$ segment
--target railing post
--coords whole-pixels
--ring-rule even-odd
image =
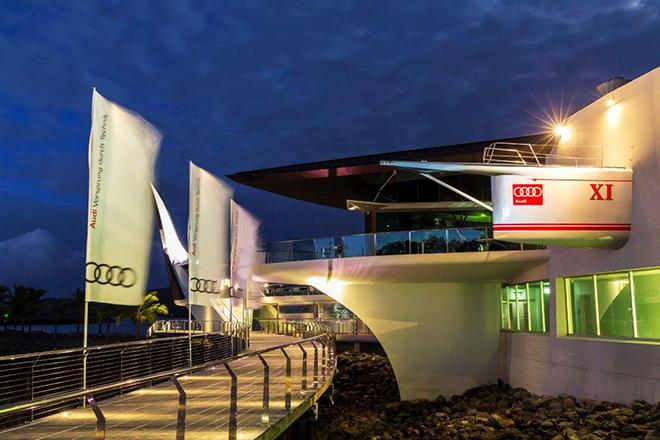
[[[123,370],[124,358],[124,354],[125,348],[121,348],[123,349],[120,352],[120,362],[119,377],[119,381],[122,382],[123,380]],[[120,395],[123,395],[123,387],[121,387],[120,390]]]
[[[302,344],[297,344],[301,350],[303,354],[302,363],[302,376],[301,395],[305,395],[307,391],[307,353]]]
[[[152,345],[151,342],[148,346],[148,362],[149,366],[148,371],[151,373],[153,373],[152,354]]]
[[[106,420],[101,410],[91,394],[87,399],[88,404],[92,409],[94,413],[97,420],[95,430],[94,440],[105,440]]]
[[[315,342],[314,341],[310,341],[310,342],[314,348],[314,355],[313,376],[313,382],[312,382],[315,389],[318,388],[319,383],[318,378],[318,348]]]
[[[288,412],[291,407],[291,360],[289,356],[286,352],[284,348],[279,349],[284,355],[286,359],[286,368],[285,373],[286,371],[285,388],[285,408]]]
[[[269,412],[269,367],[262,355],[258,355],[258,357],[262,363],[264,368],[263,386],[262,407],[262,411],[261,422],[267,425],[270,421]]]
[[[185,440],[185,428],[186,406],[187,396],[183,388],[175,375],[170,377],[175,386],[179,394],[178,410],[177,415],[176,440]]]
[[[327,358],[326,354],[327,350],[327,346],[326,348],[327,342],[323,339],[325,338],[320,338],[320,343],[322,344],[322,348],[321,373],[323,378],[323,382],[325,382],[327,375]]]
[[[30,369],[30,377],[29,382],[30,396],[30,400],[34,400],[34,382],[35,378],[34,377],[34,373],[35,367],[39,360],[41,356],[42,355],[38,355],[32,363]],[[34,408],[30,410],[31,416],[31,421],[34,421]]]
[[[223,364],[228,373],[231,377],[230,405],[229,418],[229,423],[228,434],[229,440],[236,440],[237,434],[237,377],[236,375],[227,362],[223,363]]]

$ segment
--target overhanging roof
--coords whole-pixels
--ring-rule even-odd
[[[239,172],[228,176],[233,181],[270,192],[309,202],[345,209],[347,200],[373,200],[380,185],[384,183],[392,173],[391,168],[379,165],[381,161],[418,161],[423,160],[441,162],[481,162],[483,149],[495,142],[531,143],[536,144],[547,142],[548,134],[544,133],[518,137],[488,140],[459,144],[413,149],[300,164],[250,171]],[[403,178],[414,179],[419,178],[415,174],[403,171]]]

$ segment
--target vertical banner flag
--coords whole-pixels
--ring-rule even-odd
[[[229,203],[233,193],[230,187],[225,184],[212,174],[198,167],[190,162],[190,199],[188,233],[189,271],[189,299],[191,304],[210,305],[210,297],[221,293],[224,282],[229,278]]]
[[[155,163],[160,145],[161,135],[155,128],[139,116],[106,99],[94,89],[92,103],[92,120],[89,144],[89,204],[86,266],[85,264],[86,301],[126,305],[139,305],[144,295],[148,272],[148,265],[152,238],[153,216],[153,204],[150,183],[153,178]]]
[[[182,306],[186,305],[186,296],[188,292],[188,253],[181,243],[170,215],[160,195],[152,183],[151,187],[156,205],[156,210],[159,229],[171,293],[175,304]]]
[[[232,200],[231,205],[231,277],[235,289],[243,294],[235,294],[235,296],[247,296],[252,286],[252,279],[253,267],[256,262],[257,250],[260,243],[259,238],[259,230],[260,222],[245,209]]]

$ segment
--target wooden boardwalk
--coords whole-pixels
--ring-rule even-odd
[[[320,345],[318,351],[318,384],[314,385],[314,350],[311,344],[304,344],[307,355],[307,375],[303,376],[302,360],[303,352],[299,346],[287,347],[285,351],[291,360],[291,381],[286,380],[286,356],[279,350],[262,354],[269,367],[269,389],[268,410],[263,409],[264,367],[258,356],[250,356],[234,361],[229,364],[237,379],[236,419],[233,427],[230,414],[231,376],[222,364],[188,376],[180,377],[179,381],[187,396],[185,406],[185,439],[240,439],[273,438],[310,407],[328,387],[335,367],[328,364],[325,381],[323,377],[322,352]],[[177,428],[180,396],[173,382],[168,381],[157,385],[98,402],[106,421],[106,439],[178,439]],[[95,437],[96,417],[90,407],[73,410],[40,419],[33,423],[0,432],[0,440],[28,439],[87,439]],[[286,336],[253,333],[250,350],[255,351],[278,345],[294,342],[299,339]],[[286,408],[287,387],[290,391],[290,409]]]

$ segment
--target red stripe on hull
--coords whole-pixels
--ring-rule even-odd
[[[536,226],[525,226],[507,225],[499,226],[493,225],[493,231],[630,231],[631,227],[629,226],[616,226],[594,225],[571,225],[573,226],[565,225],[558,225],[554,226],[550,225]]]

